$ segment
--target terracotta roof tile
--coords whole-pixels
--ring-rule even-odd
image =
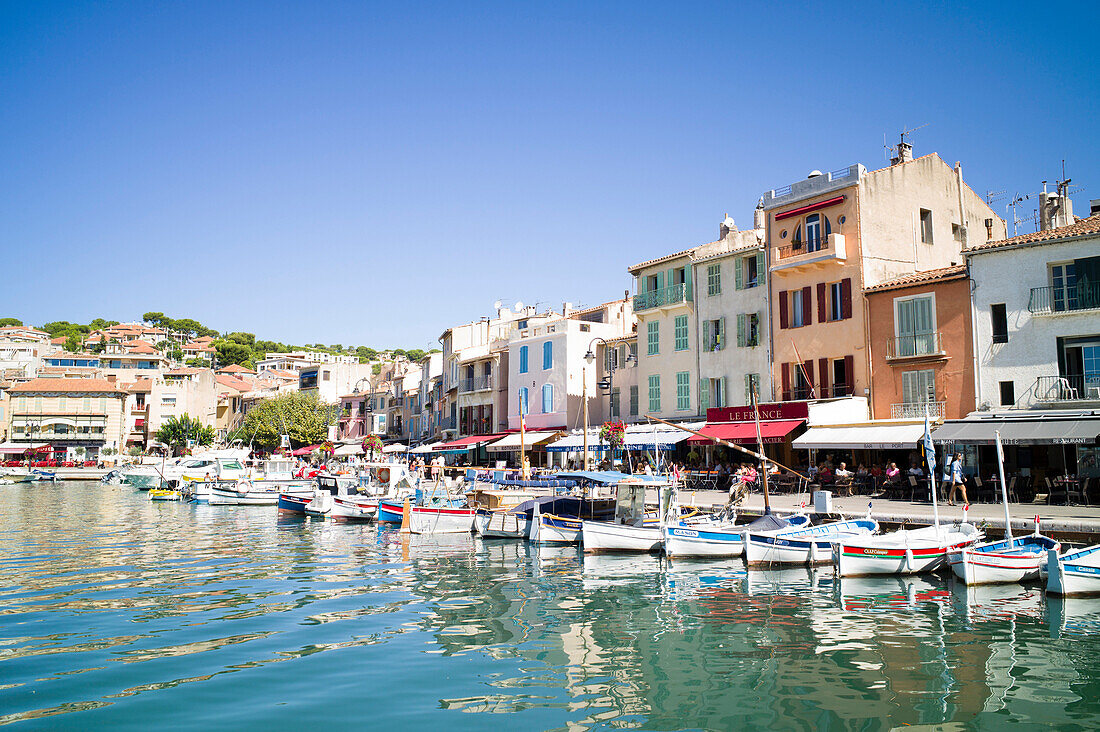
[[[165,372],[164,376],[185,376],[200,374],[204,369],[193,367],[182,367]]]
[[[218,369],[218,373],[226,373],[230,374],[237,373],[244,373],[255,374],[255,371],[242,366],[238,364],[231,364],[223,368]]]
[[[894,279],[870,287],[864,288],[864,292],[875,292],[915,286],[956,279],[965,279],[967,275],[967,269],[965,265],[955,265],[949,267],[926,271],[910,273]]]
[[[71,393],[75,392],[90,393],[123,393],[123,389],[119,384],[102,379],[92,378],[36,378],[9,389],[13,393]]]
[[[964,253],[980,252],[994,249],[1005,248],[1020,245],[1041,243],[1097,234],[1100,234],[1100,213],[1077,221],[1073,224],[1048,230],[1025,234],[1003,240],[987,242],[973,246],[965,250]]]
[[[638,270],[667,261],[681,257],[690,255],[699,246],[695,246],[684,250],[642,262],[628,267],[627,270],[630,273],[634,273]]]

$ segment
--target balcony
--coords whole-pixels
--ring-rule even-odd
[[[492,389],[492,374],[464,379],[459,382],[459,393],[465,393],[474,392]]]
[[[134,405],[131,409],[131,414],[136,415],[141,414],[145,414],[148,408],[147,405]]]
[[[891,410],[891,418],[896,419],[923,419],[927,413],[929,419],[945,419],[945,412],[946,402],[941,401],[939,402],[906,402],[893,404]]]
[[[1037,315],[1044,315],[1100,309],[1100,282],[1094,283],[1079,283],[1075,287],[1065,288],[1045,287],[1031,288],[1028,308],[1030,313]]]
[[[690,302],[691,294],[691,289],[689,285],[682,283],[673,286],[637,294],[634,298],[634,312],[659,308],[667,308]]]
[[[793,271],[810,267],[820,268],[832,262],[846,262],[846,249],[845,238],[842,234],[832,233],[827,237],[795,242],[776,247],[774,262],[769,269],[773,272]]]
[[[1100,375],[1096,374],[1088,375],[1071,375],[1047,376],[1038,377],[1033,388],[1034,401],[1044,403],[1091,402],[1100,402]]]
[[[940,331],[906,335],[886,340],[886,361],[892,361],[910,359],[947,358],[943,345]]]
[[[456,417],[450,417],[439,420],[439,429],[442,431],[452,431],[457,429],[456,421],[457,423]]]

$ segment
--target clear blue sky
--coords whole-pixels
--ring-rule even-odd
[[[916,155],[936,151],[950,163],[960,159],[972,188],[1028,192],[1059,176],[1063,157],[1073,181],[1087,186],[1074,200],[1079,212],[1100,195],[1100,64],[1095,33],[1100,21],[1096,3],[910,3],[883,5],[751,3],[572,3],[164,2],[4,3],[0,17],[0,246],[5,272],[0,311],[36,324],[52,320],[135,319],[150,309],[283,341],[431,347],[444,327],[489,313],[493,301],[593,304],[620,296],[630,285],[626,265],[711,240],[725,211],[746,227],[761,191],[855,162],[880,166],[884,132],[892,143],[902,127],[930,123],[912,136]]]

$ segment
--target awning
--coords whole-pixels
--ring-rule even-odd
[[[577,433],[565,437],[553,443],[546,448],[547,452],[581,452],[584,448],[584,437],[583,433]],[[601,444],[598,431],[589,430],[588,435],[588,452],[600,452],[606,450],[606,444]]]
[[[0,454],[24,454],[28,449],[37,452],[49,447],[49,443],[19,443],[7,441],[0,445]]]
[[[757,442],[756,422],[732,422],[708,424],[698,431],[702,434],[737,444],[753,444]],[[765,420],[760,423],[761,437],[765,443],[781,443],[795,429],[803,424],[804,420]],[[697,436],[692,435],[686,440],[690,444],[713,444],[710,440]]]
[[[469,436],[452,441],[443,443],[434,447],[433,451],[437,453],[443,453],[450,454],[466,452],[488,442],[492,442],[504,436],[507,433],[497,433],[499,434]]]
[[[402,443],[395,442],[383,447],[382,452],[387,454],[394,453],[400,453],[408,451],[408,446]]]
[[[361,445],[362,444],[346,444],[335,447],[334,455],[338,457],[345,457],[365,454]]]
[[[1002,445],[1059,445],[1078,444],[1093,445],[1097,443],[1100,432],[1100,414],[1073,416],[1041,416],[1016,418],[1004,417],[983,417],[949,421],[933,431],[933,440],[938,443],[949,443],[995,445],[995,431],[999,431]]]
[[[924,423],[908,424],[885,423],[871,424],[830,427],[811,427],[802,435],[792,441],[792,447],[799,449],[915,449],[924,432]]]
[[[643,430],[632,434],[628,432],[624,437],[624,449],[631,450],[672,450],[676,445],[692,436],[691,433],[681,430],[667,430],[661,431]]]
[[[508,434],[501,439],[486,447],[488,452],[512,452],[519,451],[520,447],[520,433],[517,432]],[[524,437],[524,446],[528,449],[536,446],[551,440],[561,432],[555,431],[527,431]]]
[[[655,430],[651,425],[638,425],[627,426],[624,436],[624,450],[653,450],[655,443],[660,451],[671,450],[679,443],[690,437],[691,433],[681,430],[664,427]],[[547,452],[583,452],[584,437],[583,433],[576,433],[557,441],[547,447]],[[607,444],[599,438],[599,430],[588,430],[588,452],[603,452],[607,450]],[[692,430],[698,430],[701,425],[697,423],[684,425]]]
[[[299,456],[308,455],[320,447],[319,443],[314,445],[311,445],[302,447],[292,451],[290,455]]]
[[[435,442],[423,444],[408,451],[413,454],[429,454],[433,452],[435,447],[445,444],[441,441],[437,441]]]

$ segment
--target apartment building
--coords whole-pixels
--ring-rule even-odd
[[[128,428],[124,416],[127,392],[113,380],[97,378],[36,378],[13,386],[8,390],[9,404],[8,435],[13,443],[26,443],[28,447],[49,444],[54,448],[54,455],[60,459],[75,460],[78,455],[78,448],[83,448],[83,459],[96,459],[103,448],[121,449],[125,445]]]
[[[922,419],[926,414],[933,420],[960,419],[975,409],[974,359],[970,301],[970,282],[965,264],[951,267],[911,274],[865,289],[871,357],[871,409],[875,419]],[[819,364],[819,371],[828,369],[828,363]]]
[[[638,337],[636,332],[628,335],[603,340],[597,344],[596,354],[598,358],[597,384],[601,390],[599,396],[590,402],[591,421],[598,424],[611,420],[633,423],[641,419],[638,376]]]
[[[960,164],[953,169],[934,153],[913,160],[910,147],[903,143],[891,166],[872,172],[858,164],[830,173],[812,172],[806,179],[764,194],[770,282],[773,375],[781,400],[870,395],[871,353],[868,340],[869,328],[864,290],[903,275],[963,264],[962,250],[969,245],[1004,236],[1005,224],[963,181]]]
[[[357,391],[356,385],[360,382],[369,383],[372,375],[372,364],[360,364],[357,360],[353,363],[339,362],[312,365],[298,370],[298,390],[304,393],[316,394],[319,400],[327,404],[335,404],[340,401],[340,397]],[[259,369],[262,374],[264,369]]]

